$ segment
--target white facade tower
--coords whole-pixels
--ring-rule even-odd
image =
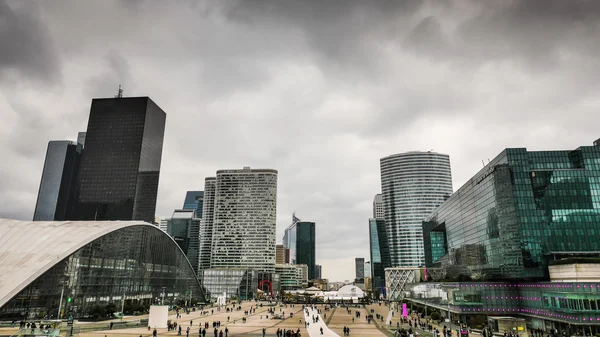
[[[380,160],[382,196],[385,214],[385,222],[388,240],[392,267],[415,267],[424,266],[424,254],[422,228],[422,220],[430,215],[452,192],[452,181],[449,155],[432,152],[408,152],[389,156]]]
[[[269,169],[253,169],[246,167],[240,170],[217,170],[214,209],[214,217],[212,228],[211,268],[236,268],[251,269],[274,273],[275,263],[276,229],[277,170]],[[206,202],[206,188],[205,190],[205,206]]]

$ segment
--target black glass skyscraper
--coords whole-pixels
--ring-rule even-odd
[[[308,267],[308,276],[309,280],[315,279],[315,261],[316,257],[315,246],[315,222],[307,222],[301,221],[296,223],[296,264],[306,264]]]
[[[77,197],[70,220],[141,220],[153,223],[155,213],[166,116],[165,112],[148,97],[132,97],[130,98],[117,98],[93,99],[88,124],[85,148],[82,156],[77,184]]]

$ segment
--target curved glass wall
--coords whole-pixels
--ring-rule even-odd
[[[0,308],[0,319],[50,319],[58,317],[62,294],[62,304],[60,308],[60,317],[89,318],[98,318],[108,316],[114,312],[120,312],[124,303],[124,313],[144,312],[149,305],[163,303],[169,305],[204,302],[203,291],[187,259],[174,241],[156,227],[141,225],[122,228],[103,236],[84,246],[52,267]]]

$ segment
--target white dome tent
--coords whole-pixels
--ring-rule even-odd
[[[323,295],[326,300],[330,302],[347,302],[358,303],[359,300],[365,296],[364,292],[358,287],[353,285],[346,285],[342,287],[337,291],[333,291],[324,293]]]

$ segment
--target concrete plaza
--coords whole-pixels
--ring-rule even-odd
[[[198,310],[189,314],[182,313],[181,317],[177,319],[175,314],[168,316],[172,321],[176,321],[182,328],[182,336],[186,336],[186,330],[190,326],[190,337],[197,337],[201,323],[209,322],[206,337],[214,337],[212,322],[221,321],[221,326],[219,330],[223,330],[223,336],[225,336],[225,327],[229,330],[228,336],[239,336],[258,337],[263,335],[261,330],[266,329],[266,336],[275,336],[277,329],[283,329],[296,331],[299,329],[302,336],[320,336],[319,332],[315,335],[314,332],[309,333],[305,327],[305,319],[302,309],[302,304],[269,306],[266,302],[243,302],[240,311],[234,310],[228,313],[223,307],[219,312],[216,307],[204,309],[210,313],[203,315]],[[326,323],[329,328],[335,333],[329,336],[343,336],[343,326],[350,327],[350,336],[385,336],[374,323],[367,323],[365,316],[367,312],[362,305],[358,308],[351,308],[352,314],[348,314],[345,308],[339,307],[324,311],[324,305],[316,306],[322,310],[321,321]],[[82,333],[78,336],[85,337],[152,337],[152,331],[145,328],[132,328],[128,329],[117,329]],[[178,332],[165,329],[157,329],[158,336],[177,336]],[[285,319],[273,319],[271,314],[266,313],[270,308],[274,309],[276,314],[281,315],[285,314]],[[255,306],[259,305],[254,314],[244,315],[244,312]],[[361,311],[361,318],[351,322],[356,310]],[[246,317],[246,323],[242,322],[242,317]],[[227,307],[232,308],[231,303]]]
[[[299,330],[303,336],[309,336],[304,326],[304,319],[301,305],[292,306],[288,305],[269,306],[268,302],[244,302],[240,305],[242,310],[237,311],[237,304],[234,310],[229,312],[223,307],[218,311],[217,307],[204,309],[209,313],[203,316],[200,311],[187,313],[182,313],[180,318],[176,318],[175,314],[170,315],[169,319],[175,322],[182,327],[182,336],[186,336],[186,330],[190,326],[190,337],[197,337],[201,326],[203,327],[205,322],[209,322],[209,327],[206,332],[206,336],[214,337],[214,330],[211,322],[221,321],[221,326],[218,331],[222,331],[225,337],[225,328],[228,328],[228,336],[262,336],[262,330],[266,328],[266,336],[275,336],[277,329]],[[152,336],[152,329],[142,328],[130,328],[80,333],[80,337],[99,337],[140,336],[145,337]],[[157,329],[158,336],[177,336],[179,331],[169,331],[165,329]],[[272,315],[267,312],[272,307],[277,315],[285,315],[285,319],[274,319]],[[259,305],[255,312],[246,316],[244,312],[257,305]],[[247,322],[241,321],[245,317]],[[232,308],[231,303],[227,307]]]

